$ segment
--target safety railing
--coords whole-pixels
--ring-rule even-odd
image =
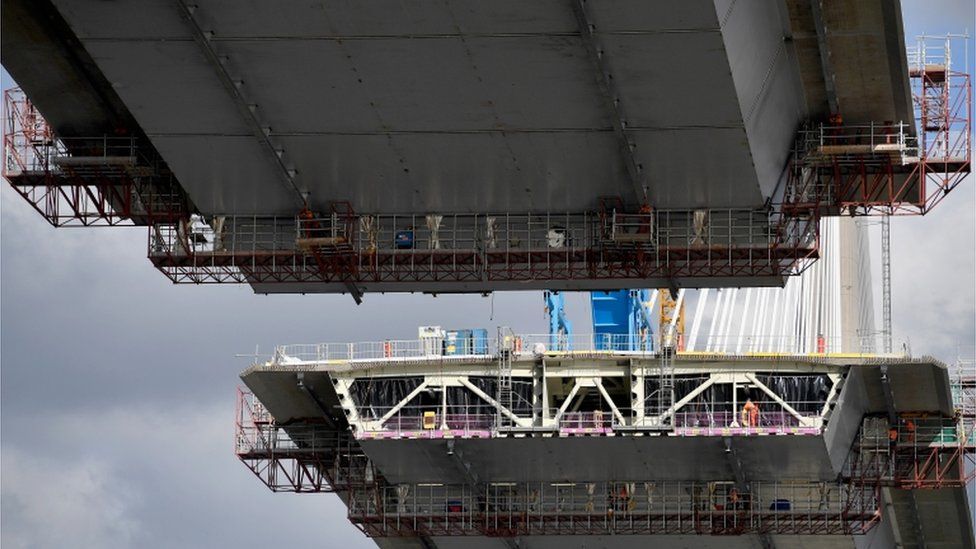
[[[877,478],[886,485],[910,489],[917,489],[965,486],[974,480],[976,473],[967,457],[972,455],[976,448],[970,438],[971,433],[958,418],[949,418],[901,416],[892,425],[886,417],[868,417],[864,419],[858,438],[845,465],[844,475],[860,483],[866,478]]]
[[[751,406],[742,401],[738,402],[708,402],[707,404],[691,403],[674,412],[673,426],[687,428],[695,427],[706,428],[740,427],[783,428],[814,425],[822,416],[825,401],[783,401],[792,411],[788,410],[780,403],[771,399],[751,401]]]
[[[783,230],[776,212],[742,209],[703,209],[699,210],[662,210],[646,214],[612,214],[609,218],[593,213],[534,214],[355,215],[285,219],[265,216],[214,216],[203,221],[213,227],[219,223],[226,240],[239,242],[238,246],[225,246],[226,250],[252,251],[291,251],[324,248],[341,244],[354,246],[354,252],[363,255],[358,266],[363,269],[380,267],[380,259],[369,254],[387,254],[405,259],[413,256],[428,257],[432,251],[491,254],[535,252],[548,255],[549,261],[572,252],[582,252],[634,241],[620,236],[628,232],[629,222],[617,222],[617,218],[642,218],[634,223],[655,227],[645,243],[656,249],[676,251],[716,248],[763,249],[773,246],[812,245],[815,234],[810,230]],[[440,220],[436,225],[427,222],[432,216]],[[537,260],[543,263],[548,258],[541,254]]]
[[[909,71],[914,75],[923,71],[939,71],[943,72],[952,68],[953,58],[953,41],[963,48],[962,57],[962,65],[966,66],[968,59],[968,45],[969,35],[947,34],[939,36],[922,35],[917,37],[915,44],[907,46],[906,51]]]
[[[875,155],[886,160],[893,159],[903,165],[919,161],[918,142],[909,125],[902,122],[889,124],[877,124],[833,126],[822,124],[812,128],[800,129],[797,139],[797,157],[801,159],[806,166],[831,165],[836,162],[862,162],[866,156]]]
[[[669,427],[680,429],[682,435],[712,435],[714,431],[729,428],[739,429],[729,434],[750,434],[776,431],[789,434],[791,428],[802,427],[816,430],[821,427],[825,401],[782,401],[756,399],[749,404],[728,402],[690,403],[669,414]],[[449,401],[446,414],[442,404],[395,406],[373,406],[367,403],[356,406],[360,420],[356,427],[362,432],[386,433],[396,436],[422,436],[424,431],[438,436],[441,431],[452,431],[459,436],[490,436],[498,426],[498,412],[492,404],[464,405],[453,404]],[[616,412],[604,404],[603,409],[565,412],[552,420],[540,416],[531,424],[535,430],[558,430],[571,434],[647,426],[645,418],[658,415],[645,406],[643,418],[630,407],[618,406]],[[529,417],[531,408],[523,407],[512,412],[521,417]]]
[[[2,173],[12,187],[54,226],[108,226],[125,224],[148,225],[152,219],[173,223],[185,217],[191,209],[187,197],[165,165],[149,144],[134,137],[114,136],[68,137],[57,136],[23,92],[17,88],[5,91],[4,114],[4,145]]]
[[[324,492],[345,491],[356,485],[374,485],[377,479],[375,470],[349,432],[321,424],[301,422],[280,426],[258,400],[249,391],[238,389],[236,426],[234,451],[238,459],[267,486],[273,491],[296,492]]]
[[[405,406],[397,414],[383,422],[380,430],[397,433],[440,430],[463,431],[487,431],[495,428],[497,416],[494,408],[488,405],[480,406],[451,406],[446,414],[440,411],[438,406]],[[373,411],[378,415],[383,413],[384,409],[377,409]]]
[[[274,419],[261,402],[252,393],[238,388],[236,428],[235,433],[235,453],[240,456],[273,452],[292,452],[301,451],[309,453],[320,452],[327,449],[334,449],[338,440],[349,437],[323,425],[301,424],[285,427],[277,425]]]
[[[646,215],[654,230],[641,247],[619,240],[620,229],[607,228],[607,215],[592,213],[540,214],[335,215],[286,219],[273,217],[215,216],[200,220],[200,230],[188,231],[174,225],[154,227],[148,254],[155,264],[177,282],[214,282],[232,279],[244,282],[414,282],[435,281],[446,282],[589,278],[595,279],[667,276],[740,276],[796,274],[817,256],[817,223],[803,216],[787,217],[775,211],[725,209],[721,210],[662,210]]]
[[[351,495],[348,517],[368,534],[380,537],[424,532],[429,535],[497,535],[626,534],[741,534],[758,532],[804,534],[853,534],[867,532],[877,521],[878,498],[874,490],[840,484],[811,482],[753,483],[748,491],[730,481],[710,482],[633,482],[513,483],[492,483],[476,488],[466,485],[402,484]]]
[[[392,340],[339,343],[277,345],[271,361],[278,364],[337,361],[438,360],[466,358],[488,358],[497,356],[498,342],[496,338],[489,338],[476,348],[485,351],[471,354],[445,352],[443,337],[411,340]],[[683,338],[679,339],[678,356],[710,355],[755,356],[777,355],[804,356],[839,354],[875,357],[882,346],[882,336],[800,338],[792,336],[756,335],[707,336],[693,348],[685,348]],[[624,355],[654,357],[659,355],[660,335],[612,334],[573,334],[569,335],[533,334],[515,334],[513,345],[515,357],[525,357],[544,355]],[[896,346],[894,356],[908,356],[910,353],[906,345]]]
[[[620,420],[610,410],[604,411],[599,411],[577,412],[566,412],[559,418],[558,427],[561,431],[579,431],[584,432],[590,430],[606,430],[621,426]],[[629,409],[621,412],[627,413],[629,418]]]
[[[699,337],[694,348],[681,349],[689,353],[707,353],[712,352],[742,355],[755,354],[785,354],[794,355],[817,354],[861,354],[867,356],[876,356],[883,347],[884,334],[877,334],[866,336],[821,336],[799,337],[792,335],[778,335],[735,333],[727,335],[709,335]],[[899,342],[893,346],[894,355],[909,355],[908,347]]]
[[[281,345],[276,347],[272,361],[281,364],[300,362],[351,361],[402,359],[444,359],[470,357],[495,357],[498,351],[498,341],[496,337],[478,341],[480,345],[469,350],[484,350],[484,353],[464,354],[446,352],[443,337],[412,340],[392,340],[361,342]],[[656,335],[643,337],[625,334],[576,334],[554,337],[548,334],[520,334],[513,336],[512,349],[516,356],[525,357],[544,354],[622,354],[653,355],[658,344]]]

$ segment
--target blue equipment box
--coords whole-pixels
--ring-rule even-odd
[[[464,330],[449,330],[445,332],[445,336],[443,350],[444,355],[488,355],[488,337],[486,329],[466,329]]]
[[[395,249],[414,249],[414,232],[411,230],[405,230],[403,231],[399,231],[395,233]]]
[[[774,511],[789,511],[791,508],[791,504],[789,500],[785,499],[778,499],[773,501],[770,505],[769,510]]]

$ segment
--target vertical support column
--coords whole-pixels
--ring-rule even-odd
[[[643,370],[638,361],[631,359],[629,364],[631,407],[631,416],[632,425],[636,427],[643,426],[645,419],[645,392]]]
[[[883,216],[881,222],[881,245],[882,267],[882,318],[883,352],[889,355],[892,351],[892,326],[890,254],[890,216]]]
[[[548,415],[547,405],[545,375],[546,362],[544,356],[535,362],[532,372],[533,391],[532,396],[532,426],[540,426],[543,424],[543,418]]]

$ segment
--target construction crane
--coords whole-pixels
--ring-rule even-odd
[[[594,348],[600,350],[631,351],[654,351],[654,310],[660,295],[660,303],[657,312],[657,325],[660,332],[670,334],[667,345],[681,350],[683,343],[685,317],[682,291],[675,297],[667,290],[630,289],[626,290],[590,292],[591,313],[593,322]],[[549,290],[544,292],[545,309],[549,320],[549,347],[554,350],[571,350],[572,325],[565,311],[565,301],[562,293]]]
[[[555,291],[548,290],[544,291],[545,310],[549,319],[550,348],[554,350],[571,350],[571,343],[572,325],[565,313],[565,302],[563,294]]]
[[[668,341],[662,341],[662,344],[672,345],[677,350],[684,350],[685,321],[684,298],[684,290],[679,290],[678,294],[673,294],[668,290],[663,289],[658,291],[661,295],[661,299],[659,315],[659,325],[662,336],[667,336]]]

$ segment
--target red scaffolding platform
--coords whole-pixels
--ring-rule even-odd
[[[176,283],[337,283],[350,284],[421,283],[478,283],[589,280],[625,282],[653,278],[698,277],[773,277],[797,274],[818,257],[818,228],[815,218],[786,216],[772,210],[687,210],[632,214],[616,211],[551,214],[462,214],[438,216],[437,228],[430,226],[431,215],[387,215],[355,214],[345,209],[343,215],[278,218],[234,216],[197,220],[189,225],[156,224],[150,229],[149,256],[154,265]],[[397,240],[408,233],[409,241]],[[642,233],[639,227],[654,227]]]
[[[800,130],[789,167],[786,191],[783,198],[784,212],[814,212],[818,215],[918,215],[929,212],[972,171],[972,94],[970,76],[964,72],[952,69],[950,43],[953,37],[943,38],[936,42],[924,36],[915,47],[909,49],[908,56],[915,120],[910,123],[886,123],[850,126],[834,124],[822,124]]]
[[[809,535],[861,535],[881,520],[880,491],[887,487],[915,490],[958,488],[974,480],[962,465],[964,452],[972,451],[954,418],[903,418],[892,428],[886,418],[866,418],[838,482],[792,481],[742,483],[728,478],[705,481],[670,480],[533,482],[493,482],[490,478],[466,484],[416,483],[388,484],[349,434],[317,424],[299,422],[280,427],[249,392],[239,390],[235,445],[238,458],[272,490],[292,492],[342,492],[350,521],[371,537],[573,535],[734,535],[757,534]]]
[[[53,130],[22,91],[15,88],[4,92],[4,157],[2,173],[14,190],[20,195],[53,226],[88,226],[145,225],[163,221],[173,222],[186,215],[189,210],[187,198],[171,173],[154,153],[147,153],[136,138],[111,136],[67,138],[56,136]]]

